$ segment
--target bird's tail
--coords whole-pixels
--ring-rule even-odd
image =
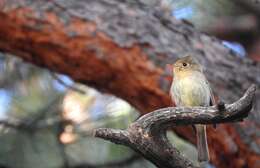
[[[207,126],[203,125],[197,124],[199,125],[195,125],[196,129],[197,141],[198,159],[199,162],[209,161],[210,158],[209,157],[208,145],[207,142],[206,127]]]

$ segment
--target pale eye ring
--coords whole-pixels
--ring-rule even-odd
[[[184,68],[186,65],[187,67],[187,63],[183,63]]]

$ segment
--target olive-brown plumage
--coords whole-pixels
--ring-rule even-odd
[[[208,82],[203,73],[202,68],[195,58],[191,56],[187,56],[181,58],[174,63],[173,68],[173,73],[174,79],[171,87],[170,94],[176,105],[177,106],[209,106],[212,98],[211,90]],[[196,129],[197,139],[198,159],[200,162],[209,160],[209,156],[207,140],[206,133],[206,126],[198,124],[199,125],[195,125]]]

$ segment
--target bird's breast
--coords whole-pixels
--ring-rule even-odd
[[[172,83],[171,92],[172,96],[177,106],[208,106],[210,101],[210,89],[208,84],[204,76],[202,75],[192,75],[184,78],[175,80],[173,84]]]

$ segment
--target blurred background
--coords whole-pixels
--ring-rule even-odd
[[[0,167],[21,168],[78,168],[82,167],[97,168],[114,167],[137,168],[153,168],[155,166],[128,148],[113,144],[107,141],[92,137],[92,132],[95,128],[104,127],[117,128],[124,129],[134,120],[139,117],[139,112],[126,102],[114,96],[100,93],[92,88],[73,82],[69,77],[51,72],[26,63],[19,59],[7,54],[0,53]],[[208,0],[206,4],[204,0],[163,0],[162,5],[171,15],[177,19],[184,19],[194,24],[199,30],[221,38],[224,45],[230,48],[241,57],[245,57],[246,53],[255,60],[260,60],[257,54],[259,50],[259,43],[258,16],[246,6],[239,5],[232,0],[228,1],[224,0]],[[174,133],[169,132],[168,137],[172,140],[179,150],[195,162],[197,155],[196,150],[194,146],[178,137]],[[149,3],[153,0],[145,0]],[[214,167],[211,164],[207,167]]]
[[[12,168],[54,168],[63,167],[67,168],[72,167],[134,167],[147,167],[151,168],[156,167],[147,161],[127,147],[116,145],[101,139],[92,137],[92,132],[95,128],[104,127],[125,129],[134,120],[139,116],[138,112],[126,102],[111,95],[102,94],[91,88],[75,83],[68,77],[51,72],[26,63],[12,56],[5,54],[1,54],[0,105],[0,161],[0,165],[7,165]],[[188,157],[196,161],[196,149],[190,144],[182,140],[170,131],[168,137],[173,140],[180,150],[187,154]]]

